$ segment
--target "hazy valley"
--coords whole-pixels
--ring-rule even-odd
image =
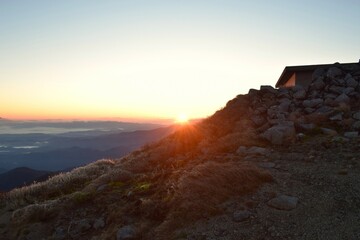
[[[8,181],[2,181],[0,187],[0,191],[8,190],[10,186],[16,186],[20,186],[25,182],[30,183],[41,178],[37,172],[42,171],[44,176],[62,171],[68,171],[73,168],[89,163],[98,159],[105,158],[113,159],[121,157],[146,144],[160,139],[174,131],[172,127],[166,127],[156,124],[143,124],[120,122],[57,122],[35,121],[28,122],[18,121],[0,120],[0,180],[4,175]],[[21,179],[28,179],[25,181],[19,181],[19,177],[20,173],[17,173],[16,168],[24,175]],[[23,172],[23,167],[29,168]],[[14,185],[13,182],[19,183]]]

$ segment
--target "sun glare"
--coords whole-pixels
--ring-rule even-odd
[[[189,119],[188,119],[187,115],[183,114],[182,114],[178,115],[178,116],[176,120],[177,123],[183,124],[188,123]]]

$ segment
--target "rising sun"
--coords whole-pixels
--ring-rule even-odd
[[[179,114],[177,118],[176,117],[176,122],[181,124],[185,124],[188,123],[189,119],[188,119],[187,115],[183,114]]]

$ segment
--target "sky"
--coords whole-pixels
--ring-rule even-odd
[[[150,119],[174,119],[179,115],[186,115],[190,118],[200,118],[210,116],[238,94],[246,94],[250,88],[259,88],[261,84],[274,86],[285,66],[342,62],[358,62],[360,57],[360,26],[359,22],[360,0],[335,1],[331,0],[304,1],[284,0],[262,1],[256,0],[248,1],[212,0],[150,1],[126,0],[111,1],[73,0],[51,1],[45,0],[23,1],[0,1],[0,117],[14,119],[110,119],[114,118],[143,120]]]

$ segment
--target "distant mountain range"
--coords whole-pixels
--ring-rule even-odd
[[[43,181],[53,174],[53,172],[47,171],[41,171],[28,168],[24,167],[19,167],[21,168],[16,168],[7,172],[0,174],[0,191],[8,191],[14,188],[19,187],[33,183],[35,181]]]
[[[174,131],[174,127],[167,127],[150,130],[145,130],[104,135],[87,137],[70,137],[56,136],[44,134],[1,135],[0,136],[0,145],[3,144],[1,149],[5,149],[0,153],[0,168],[8,170],[20,167],[26,167],[34,169],[39,169],[49,171],[58,171],[64,169],[71,168],[86,164],[101,158],[119,158],[144,145],[151,142],[156,141],[168,135]]]

